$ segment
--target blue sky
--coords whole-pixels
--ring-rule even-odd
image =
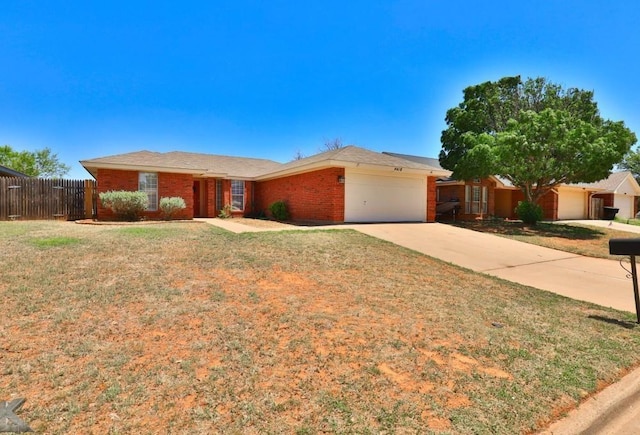
[[[310,156],[334,138],[373,150],[432,156],[438,155],[446,110],[460,103],[464,87],[510,75],[543,76],[564,86],[593,90],[603,117],[622,121],[640,135],[640,1],[549,0],[536,2],[431,0],[381,1],[243,1],[52,1],[6,0],[0,11],[0,142],[21,151],[50,147],[62,162],[72,166],[69,178],[90,177],[77,161],[145,149],[155,151],[184,151],[267,158],[282,162],[291,161],[297,151]]]

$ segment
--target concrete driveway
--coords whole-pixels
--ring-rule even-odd
[[[560,294],[568,297],[635,313],[635,306],[632,281],[617,261],[584,257],[552,249],[537,246],[497,236],[438,223],[430,223],[402,224],[383,224],[347,225],[352,228],[364,233],[466,268],[515,282]]]

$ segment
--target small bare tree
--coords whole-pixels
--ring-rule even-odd
[[[323,146],[322,148],[321,146],[320,152],[324,152],[329,151],[341,149],[345,146],[340,138],[334,138],[334,139],[326,141],[325,142]]]
[[[294,161],[301,160],[301,159],[305,158],[304,154],[298,149],[295,153],[293,159]]]

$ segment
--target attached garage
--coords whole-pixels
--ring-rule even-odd
[[[634,204],[635,196],[620,195],[616,194],[614,196],[614,207],[618,209],[616,216],[620,218],[626,219],[630,219],[634,217]]]
[[[345,222],[425,222],[427,218],[427,177],[422,174],[402,174],[398,173],[362,171],[355,168],[345,168],[345,209],[344,218]]]
[[[558,202],[558,214],[557,219],[561,220],[576,219],[586,219],[586,209],[585,202],[586,198],[585,193],[582,189],[578,190],[563,188],[559,189]]]

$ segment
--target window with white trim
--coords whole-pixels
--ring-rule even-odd
[[[488,210],[488,190],[487,186],[475,186],[465,185],[465,214],[480,214],[481,209],[483,214],[486,214]]]
[[[486,186],[482,186],[482,210],[483,214],[487,214],[488,212],[488,187]]]
[[[245,192],[245,184],[243,180],[231,180],[231,207],[232,211],[243,211],[245,202],[244,198]]]
[[[147,194],[148,200],[147,211],[157,211],[158,203],[158,173],[149,173],[139,172],[139,183],[138,190]]]

